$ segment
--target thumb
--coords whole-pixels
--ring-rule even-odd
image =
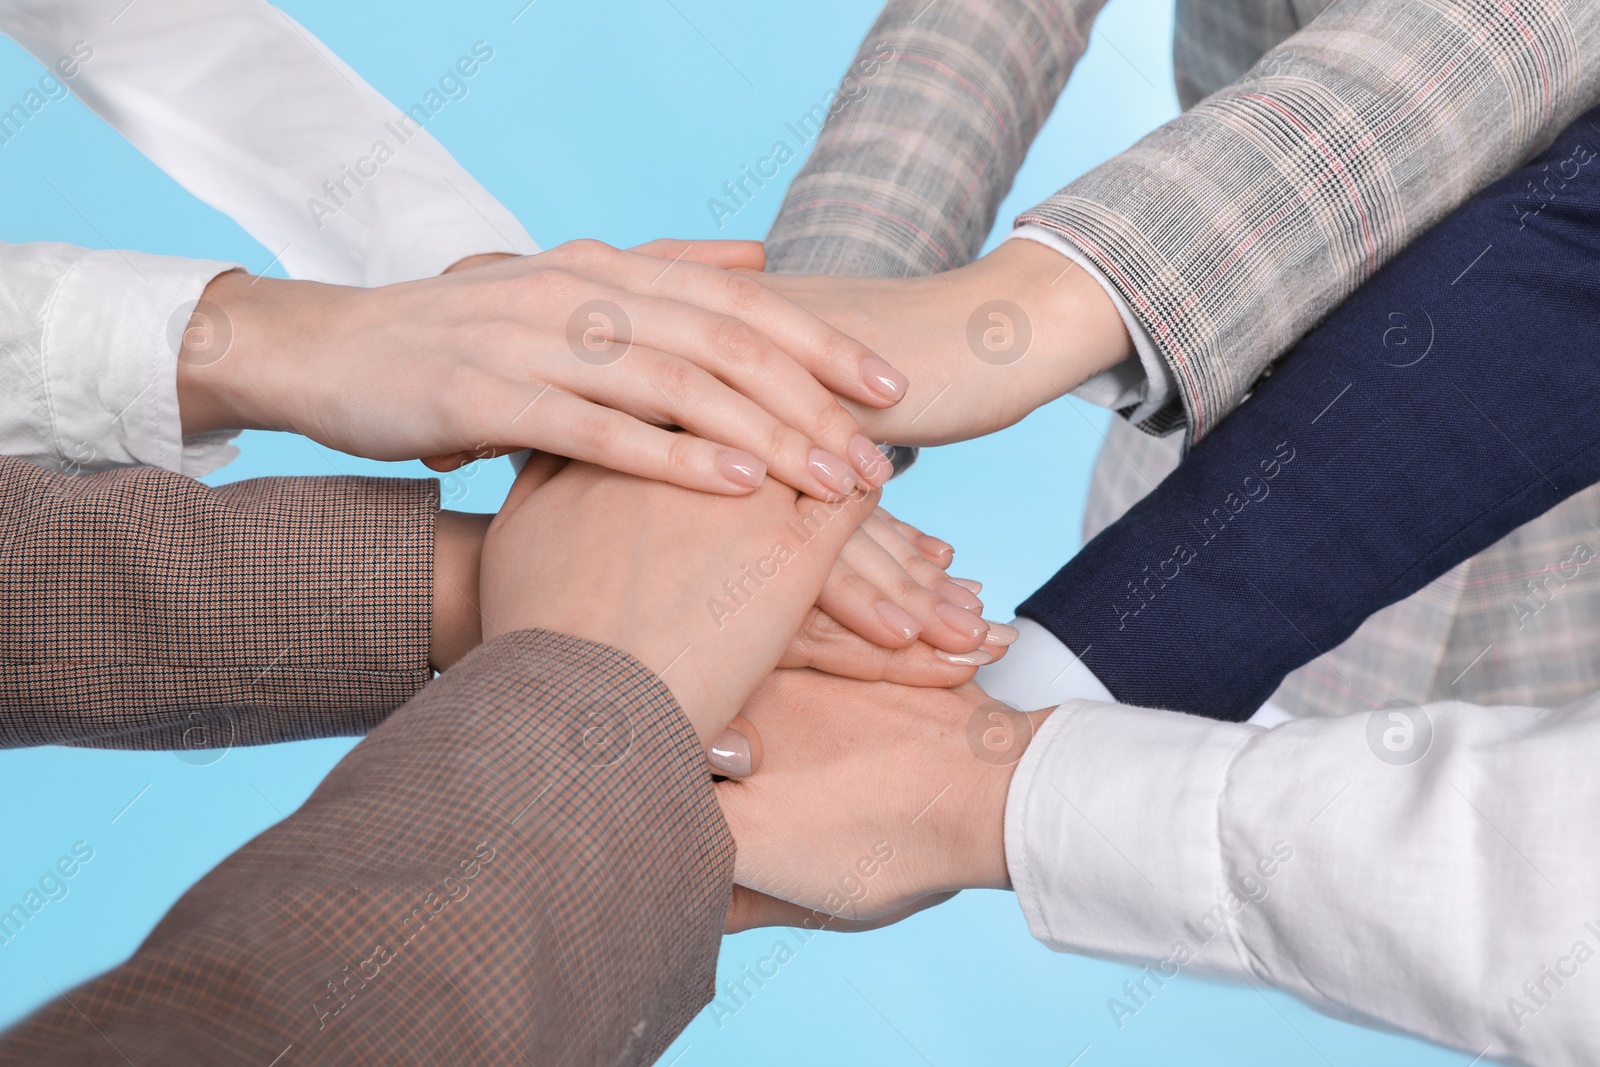
[[[630,248],[632,252],[668,259],[681,259],[723,269],[744,269],[760,272],[765,267],[765,251],[761,242],[745,240],[706,240],[692,242],[674,239],[659,239]]]

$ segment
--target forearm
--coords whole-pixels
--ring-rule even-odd
[[[50,473],[21,460],[0,459],[0,490],[8,519],[0,539],[0,609],[7,618],[0,655],[0,731],[7,746],[72,743],[134,748],[182,748],[216,727],[225,743],[248,744],[367,731],[427,682],[432,654],[447,660],[475,641],[474,618],[463,602],[434,596],[435,580],[475,584],[474,516],[445,519],[439,567],[435,567],[436,482],[394,479],[342,478],[260,479],[212,489],[168,472],[145,468],[74,478]],[[197,719],[208,728],[189,734]]]
[[[1589,924],[1600,875],[1583,816],[1600,797],[1584,756],[1600,738],[1600,703],[1589,700],[1558,712],[1449,704],[1290,724],[1270,730],[1082,701],[1058,708],[1017,769],[1006,813],[1007,855],[1012,879],[1034,935],[1057,950],[1149,962],[1137,1001],[1120,989],[1107,989],[1112,1015],[1130,1016],[1169,979],[1192,970],[1282,987],[1323,1008],[1396,1027],[1493,1059],[1545,1064],[1592,1063],[1597,1051],[1586,991],[1564,989],[1579,940],[1588,960],[1600,943]],[[1560,969],[1564,980],[1552,983],[1545,968]]]
[[[0,1040],[0,1060],[80,1065],[133,1062],[269,1063],[291,1046],[299,1064],[650,1063],[709,998],[730,882],[733,845],[719,816],[696,736],[661,681],[621,652],[556,634],[521,631],[488,644],[413,699],[342,760],[299,811],[240,850],[181,898],[129,962],[34,1015]],[[628,731],[627,748],[602,762],[588,746],[597,723]]]

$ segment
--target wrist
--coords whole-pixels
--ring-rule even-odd
[[[435,539],[432,638],[430,648],[430,665],[437,671],[444,671],[482,642],[483,634],[479,596],[482,547],[492,516],[443,510],[435,518]]]
[[[974,712],[975,723],[969,726],[967,742],[975,757],[965,761],[966,770],[958,809],[962,814],[955,844],[949,854],[954,866],[948,878],[948,888],[971,888],[1012,889],[1006,858],[1004,824],[1009,790],[1015,771],[1042,725],[1054,709],[1022,713],[991,700]]]
[[[216,276],[205,289],[180,343],[177,368],[177,388],[182,429],[185,437],[223,430],[260,429],[293,430],[292,398],[308,391],[307,376],[288,365],[292,355],[318,349],[328,339],[327,325],[345,294],[361,291],[309,282],[251,276],[239,270]]]

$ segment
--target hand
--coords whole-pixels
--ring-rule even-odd
[[[768,473],[815,497],[831,498],[886,481],[890,467],[834,393],[868,408],[896,403],[905,379],[861,345],[743,275],[695,262],[695,246],[653,245],[629,253],[594,242],[575,242],[535,256],[493,262],[415,282],[364,290],[227,273],[208,285],[193,325],[183,336],[178,385],[184,433],[244,428],[293,429],[332,447],[377,459],[423,458],[483,448],[535,448],[719,494],[748,494]],[[747,243],[733,250],[717,243],[701,259],[759,266],[760,248]]]
[[[479,603],[479,584],[482,549],[492,516],[444,510],[436,514],[434,531],[435,541],[433,583],[433,620],[429,662],[434,670],[443,672],[481,642],[482,632]]]
[[[530,628],[551,630],[623,649],[664,680],[704,743],[717,736],[777,663],[817,595],[845,540],[871,512],[878,494],[864,491],[835,503],[820,503],[774,482],[741,499],[717,497],[573,462],[550,477],[560,461],[538,454],[522,471],[490,528],[483,550],[481,601],[486,636]],[[725,582],[768,559],[777,566],[732,617],[716,616],[708,606]]]
[[[965,267],[934,276],[904,279],[876,279],[760,274],[751,276],[883,355],[910,378],[910,390],[903,402],[881,411],[848,404],[874,439],[902,444],[938,444],[978,437],[1013,424],[1038,407],[1070,391],[1091,376],[1133,355],[1132,343],[1117,310],[1102,288],[1071,261],[1036,241],[1011,240]],[[1003,299],[1010,308],[987,306]]]
[[[735,882],[779,901],[857,921],[907,914],[932,897],[966,888],[1010,888],[1002,836],[1005,804],[1013,769],[1048,711],[1023,715],[990,700],[976,684],[945,690],[848,681],[811,671],[778,671],[760,689],[745,709],[739,729],[754,728],[765,754],[760,771],[748,779],[718,783],[718,796],[737,844]],[[748,897],[741,904],[741,920],[751,925],[789,921],[795,910]]]

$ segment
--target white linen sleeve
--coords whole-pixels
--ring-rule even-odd
[[[1176,383],[1171,371],[1145,328],[1135,315],[1120,291],[1111,284],[1100,269],[1067,239],[1042,225],[1026,224],[1012,230],[1004,240],[1022,239],[1045,245],[1065,257],[1089,275],[1111,299],[1134,344],[1136,356],[1095,374],[1071,391],[1072,395],[1096,405],[1120,412],[1131,408],[1128,417],[1136,424],[1161,409],[1174,394]]]
[[[291,277],[370,287],[429,276],[468,256],[488,252],[534,253],[539,249],[513,215],[472,178],[422,126],[450,100],[437,86],[427,86],[409,115],[388,101],[302,27],[264,0],[12,0],[0,6],[0,31],[16,40],[104,120],[194,195],[231,217],[274,254]],[[493,60],[492,46],[462,41],[459,60],[444,73],[464,88]]]
[[[1065,704],[1049,718],[1018,767],[1008,801],[1005,832],[1008,867],[1033,934],[1054,949],[1148,963],[1132,989],[1107,989],[1107,1010],[1118,1024],[1143,1009],[1173,976],[1190,968],[1284,988],[1332,1015],[1402,1029],[1479,1055],[1549,1065],[1593,1064],[1600,1056],[1593,1007],[1600,995],[1600,843],[1592,814],[1600,804],[1600,779],[1591,766],[1600,746],[1600,695],[1556,711],[1448,703],[1380,709],[1368,715],[1298,720],[1270,729],[1087,701]]]
[[[236,265],[111,250],[93,251],[57,243],[0,244],[0,354],[9,388],[0,391],[0,453],[27,459],[54,470],[73,474],[125,465],[150,465],[197,477],[221,466],[237,454],[228,432],[183,440],[178,408],[176,369],[182,334],[207,283]]]

